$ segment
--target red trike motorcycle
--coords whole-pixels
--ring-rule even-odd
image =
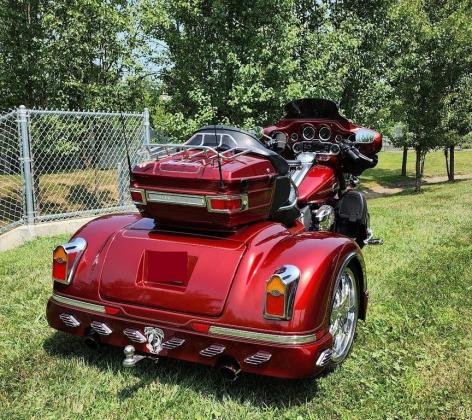
[[[125,348],[124,366],[133,366],[144,357],[169,357],[216,366],[229,378],[236,378],[240,371],[286,378],[307,377],[338,366],[350,353],[358,319],[365,319],[368,298],[365,268],[361,248],[368,243],[380,243],[372,237],[365,197],[354,189],[357,175],[376,164],[382,141],[380,133],[356,125],[340,115],[334,102],[320,99],[301,99],[285,106],[285,115],[277,124],[263,129],[259,136],[233,127],[211,126],[200,128],[185,144],[152,144],[147,146],[148,159],[132,169],[130,195],[140,212],[100,217],[81,228],[68,243],[57,247],[53,255],[54,292],[47,304],[47,320],[53,328],[84,337],[88,345],[108,344]]]

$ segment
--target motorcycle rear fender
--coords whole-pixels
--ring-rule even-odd
[[[99,277],[102,266],[103,254],[106,250],[106,245],[112,237],[122,229],[140,219],[140,215],[135,213],[108,215],[97,218],[89,222],[83,226],[72,236],[71,240],[79,236],[87,241],[87,245],[75,270],[73,281],[71,285],[65,285],[54,281],[54,291],[66,294],[72,297],[76,296],[80,299],[89,299],[93,301],[99,301]]]
[[[328,232],[305,232],[298,234],[285,236],[274,243],[268,238],[267,242],[252,242],[240,266],[221,321],[230,325],[242,325],[256,329],[298,333],[326,331],[329,324],[329,311],[334,283],[344,265],[349,264],[356,272],[360,280],[359,289],[359,317],[364,320],[366,308],[366,281],[364,261],[359,247],[349,238]],[[285,264],[295,265],[301,271],[301,277],[298,283],[293,308],[293,312],[290,320],[270,320],[263,317],[266,282],[274,272]]]

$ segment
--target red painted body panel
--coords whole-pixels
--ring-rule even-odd
[[[208,345],[225,341],[227,349],[224,353],[236,358],[244,371],[290,378],[308,376],[318,372],[314,364],[319,353],[331,345],[331,337],[327,331],[329,315],[328,311],[333,283],[342,264],[348,256],[355,254],[362,272],[363,261],[358,246],[348,238],[331,233],[305,232],[298,222],[291,230],[276,222],[261,222],[246,226],[230,234],[197,235],[155,231],[153,221],[133,214],[99,218],[84,227],[76,234],[87,240],[88,245],[79,264],[71,285],[54,284],[54,293],[94,303],[109,304],[120,308],[120,313],[115,317],[103,314],[94,314],[51,301],[48,305],[47,318],[52,327],[78,335],[85,335],[86,328],[71,329],[58,321],[58,315],[64,311],[76,314],[84,326],[91,320],[105,319],[117,331],[104,339],[108,343],[121,346],[131,343],[122,333],[123,328],[138,324],[142,326],[157,326],[164,329],[167,338],[179,333],[188,337],[188,344],[168,356],[209,364],[215,363],[202,358],[197,352]],[[159,285],[155,292],[140,284],[140,256],[148,249],[171,252],[178,250],[199,258],[185,287],[192,292],[187,295],[170,286]],[[295,264],[302,273],[296,292],[292,318],[287,321],[266,320],[263,316],[265,285],[272,273],[284,264]],[[317,341],[304,345],[271,345],[255,341],[215,337],[205,333],[197,334],[191,327],[192,322],[276,334],[316,334]],[[272,359],[263,366],[251,366],[244,363],[244,357],[264,348],[272,354]],[[365,296],[365,282],[361,288]]]
[[[298,188],[298,202],[303,205],[309,202],[325,202],[333,199],[337,192],[337,188],[338,186],[336,173],[331,167],[323,165],[315,165],[310,169]]]

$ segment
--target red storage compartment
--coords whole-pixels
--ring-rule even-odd
[[[182,150],[166,153],[155,159],[136,166],[132,171],[131,190],[132,199],[143,216],[153,218],[160,224],[182,227],[197,227],[219,229],[231,229],[247,223],[264,220],[269,217],[277,172],[267,158],[242,150],[231,150],[217,154],[215,150],[210,148],[187,148]]]

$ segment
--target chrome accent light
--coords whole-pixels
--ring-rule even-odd
[[[145,337],[140,331],[128,328],[123,331],[123,334],[128,337],[131,341],[139,343],[143,343],[147,341],[146,337]]]
[[[258,352],[252,355],[245,358],[244,361],[245,363],[253,365],[258,365],[266,362],[270,360],[272,355],[270,353],[262,351],[258,351]]]
[[[310,343],[316,341],[316,334],[296,335],[288,335],[268,333],[264,333],[246,330],[215,326],[210,326],[209,333],[211,334],[229,337],[235,337],[255,341],[267,342],[276,344],[289,345],[294,345]]]
[[[172,350],[179,347],[183,345],[185,341],[185,339],[181,339],[176,337],[174,337],[169,340],[163,343],[162,342],[162,347],[167,350]]]
[[[63,313],[59,315],[59,317],[65,325],[69,327],[74,328],[78,327],[80,325],[80,321],[72,315],[71,314]]]
[[[112,331],[105,323],[97,321],[93,321],[90,325],[90,327],[100,335],[106,336],[111,334],[113,332]]]
[[[213,357],[215,356],[223,353],[225,349],[225,346],[213,344],[206,348],[201,350],[199,353],[201,356],[208,357]]]
[[[316,362],[316,366],[321,367],[325,366],[331,359],[333,352],[333,350],[331,349],[326,349],[328,350],[324,350],[319,356]]]

